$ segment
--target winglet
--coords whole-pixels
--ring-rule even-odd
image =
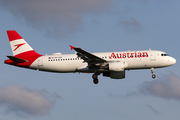
[[[68,45],[72,48],[71,49],[72,51],[75,47],[70,45]]]

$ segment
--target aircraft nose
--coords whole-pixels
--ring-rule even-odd
[[[173,65],[176,63],[176,59],[172,57],[168,60],[172,66]]]
[[[172,58],[172,64],[175,64],[176,63],[176,59],[174,58]]]

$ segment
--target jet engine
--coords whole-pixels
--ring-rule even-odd
[[[120,71],[124,71],[125,69],[128,65],[126,62],[112,62],[108,64],[109,68],[109,71],[120,72]]]
[[[109,77],[115,79],[121,79],[125,78],[125,68],[129,65],[125,62],[121,62],[117,61],[119,62],[111,62],[108,64],[108,68],[109,72],[107,72],[103,73],[103,76]]]

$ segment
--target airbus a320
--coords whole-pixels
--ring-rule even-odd
[[[51,55],[43,55],[39,54],[33,50],[25,40],[14,30],[8,30],[7,33],[13,54],[13,56],[6,56],[10,59],[5,60],[5,63],[11,65],[41,71],[51,72],[64,73],[73,73],[77,72],[88,73],[93,73],[92,78],[95,85],[99,82],[98,77],[98,75],[102,74],[103,76],[112,78],[113,79],[121,79],[125,78],[125,70],[146,69],[151,69],[152,77],[153,78],[157,77],[154,73],[154,69],[156,68],[160,68],[170,66],[176,63],[175,59],[164,52],[150,49],[149,50],[133,51],[106,52],[96,53],[90,53],[80,48],[76,47],[74,47],[70,45],[71,50],[75,50],[77,54],[67,54],[55,53]]]

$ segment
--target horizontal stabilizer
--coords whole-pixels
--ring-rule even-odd
[[[20,63],[27,62],[26,60],[22,59],[12,56],[6,56],[14,62]]]

